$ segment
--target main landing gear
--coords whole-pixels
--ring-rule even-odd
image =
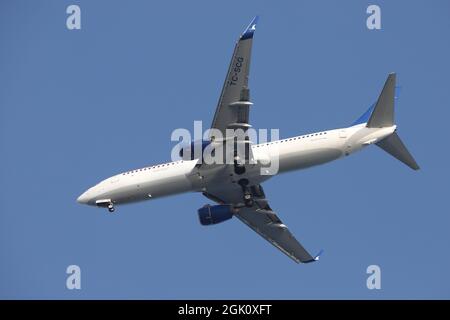
[[[244,174],[246,170],[244,165],[242,164],[238,164],[238,163],[235,159],[234,164],[234,170],[235,174],[240,175]]]
[[[253,196],[248,186],[249,182],[247,179],[242,179],[238,181],[238,184],[242,187],[243,193],[243,197],[244,203],[246,207],[252,207],[254,204]]]

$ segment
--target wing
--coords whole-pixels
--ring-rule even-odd
[[[275,212],[270,208],[261,185],[251,187],[254,200],[254,207],[241,207],[235,216],[268,241],[296,262],[307,263],[317,261],[322,251],[314,257],[310,255],[291,233],[285,224],[284,225]],[[211,194],[209,189],[204,195],[213,200],[220,203],[231,203],[240,206],[242,201],[242,191],[238,188],[233,187],[228,190],[217,191]]]
[[[245,124],[248,124],[249,116],[249,108],[252,104],[249,100],[248,79],[250,66],[253,37],[258,19],[256,16],[239,38],[236,44],[226,77],[213,120],[211,128],[220,130],[222,137],[226,137],[226,128],[232,128],[241,127]],[[211,136],[214,141],[214,132]]]

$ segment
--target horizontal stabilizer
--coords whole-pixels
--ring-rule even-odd
[[[395,131],[394,133],[377,143],[375,144],[388,153],[414,170],[418,170],[420,168],[416,162],[405,146]]]

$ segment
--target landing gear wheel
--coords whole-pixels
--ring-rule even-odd
[[[253,197],[251,193],[247,191],[245,191],[244,194],[244,203],[246,207],[252,207],[254,203]]]
[[[251,208],[249,207],[253,207],[254,203],[254,200],[252,199],[245,199],[244,202],[245,206]]]
[[[243,178],[245,179],[239,179],[238,183],[242,188],[243,193],[243,197],[244,203],[246,207],[252,207],[254,203],[253,196],[251,191],[249,187],[248,188],[249,183],[248,179]]]
[[[113,212],[115,211],[114,205],[112,203],[108,205],[108,211],[112,213]]]
[[[240,175],[244,174],[246,170],[244,165],[235,164],[234,166],[234,170],[235,174]]]

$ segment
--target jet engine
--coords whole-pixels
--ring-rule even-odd
[[[227,220],[231,219],[234,213],[234,211],[231,205],[206,205],[199,209],[198,212],[200,223],[203,225],[211,225],[220,223]]]

